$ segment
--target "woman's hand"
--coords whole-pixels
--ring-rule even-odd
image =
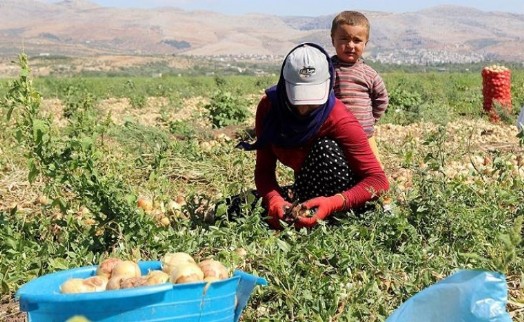
[[[295,225],[298,228],[305,227],[309,228],[315,226],[318,222],[318,220],[323,220],[334,212],[336,211],[343,210],[345,206],[345,198],[342,194],[338,194],[330,197],[319,197],[311,199],[303,203],[306,208],[312,211],[312,217],[298,216]]]
[[[273,195],[268,201],[268,214],[269,218],[267,221],[270,227],[274,229],[278,229],[282,228],[279,220],[283,220],[285,215],[285,209],[291,206],[291,203],[286,201],[279,195]]]

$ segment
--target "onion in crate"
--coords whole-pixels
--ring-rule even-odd
[[[95,292],[104,291],[108,282],[107,277],[103,276],[95,276],[84,279],[78,278],[73,278],[68,280],[61,285],[60,288],[61,293],[68,294],[80,293]]]
[[[120,280],[120,289],[134,288],[146,285],[147,280],[146,279],[145,277],[131,277],[129,278],[124,278]]]
[[[152,285],[163,284],[169,282],[170,276],[166,273],[162,271],[158,270],[151,270],[145,277],[146,280],[145,285]]]
[[[170,282],[177,284],[195,282],[204,281],[204,274],[200,268],[196,263],[188,262],[174,266],[170,274]]]
[[[141,276],[141,272],[139,267],[137,263],[132,261],[126,260],[128,261],[122,261],[116,264],[112,270],[111,277],[111,278],[118,277],[128,278],[135,277],[139,277]]]
[[[115,266],[121,262],[123,261],[117,258],[108,258],[104,260],[98,265],[96,272],[96,275],[103,276],[107,277],[109,279]]]
[[[211,259],[200,261],[198,265],[204,274],[204,280],[208,282],[218,280],[225,279],[229,277],[229,273],[227,269],[221,262]]]
[[[192,256],[184,252],[176,252],[174,253],[166,253],[162,259],[161,260],[161,266],[163,271],[168,274],[171,274],[171,272],[176,266],[188,263],[195,263],[195,261]]]

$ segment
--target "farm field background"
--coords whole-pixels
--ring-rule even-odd
[[[491,124],[482,112],[482,81],[479,69],[466,72],[409,72],[392,70],[382,73],[390,95],[390,108],[378,127],[379,148],[391,186],[392,211],[384,211],[379,200],[363,215],[348,214],[308,231],[289,228],[277,232],[270,230],[260,216],[261,208],[244,207],[242,217],[229,221],[222,206],[215,207],[226,197],[253,190],[254,154],[235,149],[238,140],[252,138],[255,107],[265,88],[276,82],[276,76],[88,77],[32,77],[22,58],[19,78],[1,80],[0,139],[0,320],[24,321],[13,296],[20,285],[34,278],[58,270],[96,264],[108,255],[137,260],[158,260],[165,252],[186,251],[199,259],[214,257],[227,265],[266,278],[270,285],[257,288],[244,312],[242,321],[384,321],[403,301],[458,269],[488,269],[506,273],[510,292],[508,310],[515,321],[524,321],[522,218],[524,214],[524,138],[518,136],[515,120],[524,100],[524,70],[512,70],[513,112],[503,116],[501,124]],[[155,208],[146,212],[136,206],[140,197],[152,200]],[[279,179],[283,184],[292,182],[291,172],[279,168]]]

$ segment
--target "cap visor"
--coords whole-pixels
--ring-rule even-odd
[[[286,88],[287,96],[289,100],[292,105],[318,105],[323,104],[328,100],[330,80],[329,79],[324,82],[320,84],[292,84],[286,81]]]

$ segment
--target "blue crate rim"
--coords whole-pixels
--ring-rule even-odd
[[[128,298],[144,296],[168,291],[172,290],[204,285],[204,289],[208,285],[220,286],[221,284],[230,283],[240,279],[237,269],[230,278],[211,282],[200,282],[177,284],[169,282],[163,284],[125,289],[117,290],[107,290],[98,292],[94,292],[73,294],[63,294],[58,292],[40,293],[37,294],[30,292],[33,287],[41,283],[45,279],[52,279],[58,276],[62,276],[66,274],[87,274],[91,273],[91,277],[96,271],[97,265],[92,265],[78,268],[63,270],[47,274],[25,283],[16,293],[16,299],[22,301],[27,298],[35,302],[49,303],[52,302],[68,302],[113,300],[117,297],[123,297]],[[139,261],[138,264],[142,263],[146,265],[149,264],[160,264],[160,261]]]

